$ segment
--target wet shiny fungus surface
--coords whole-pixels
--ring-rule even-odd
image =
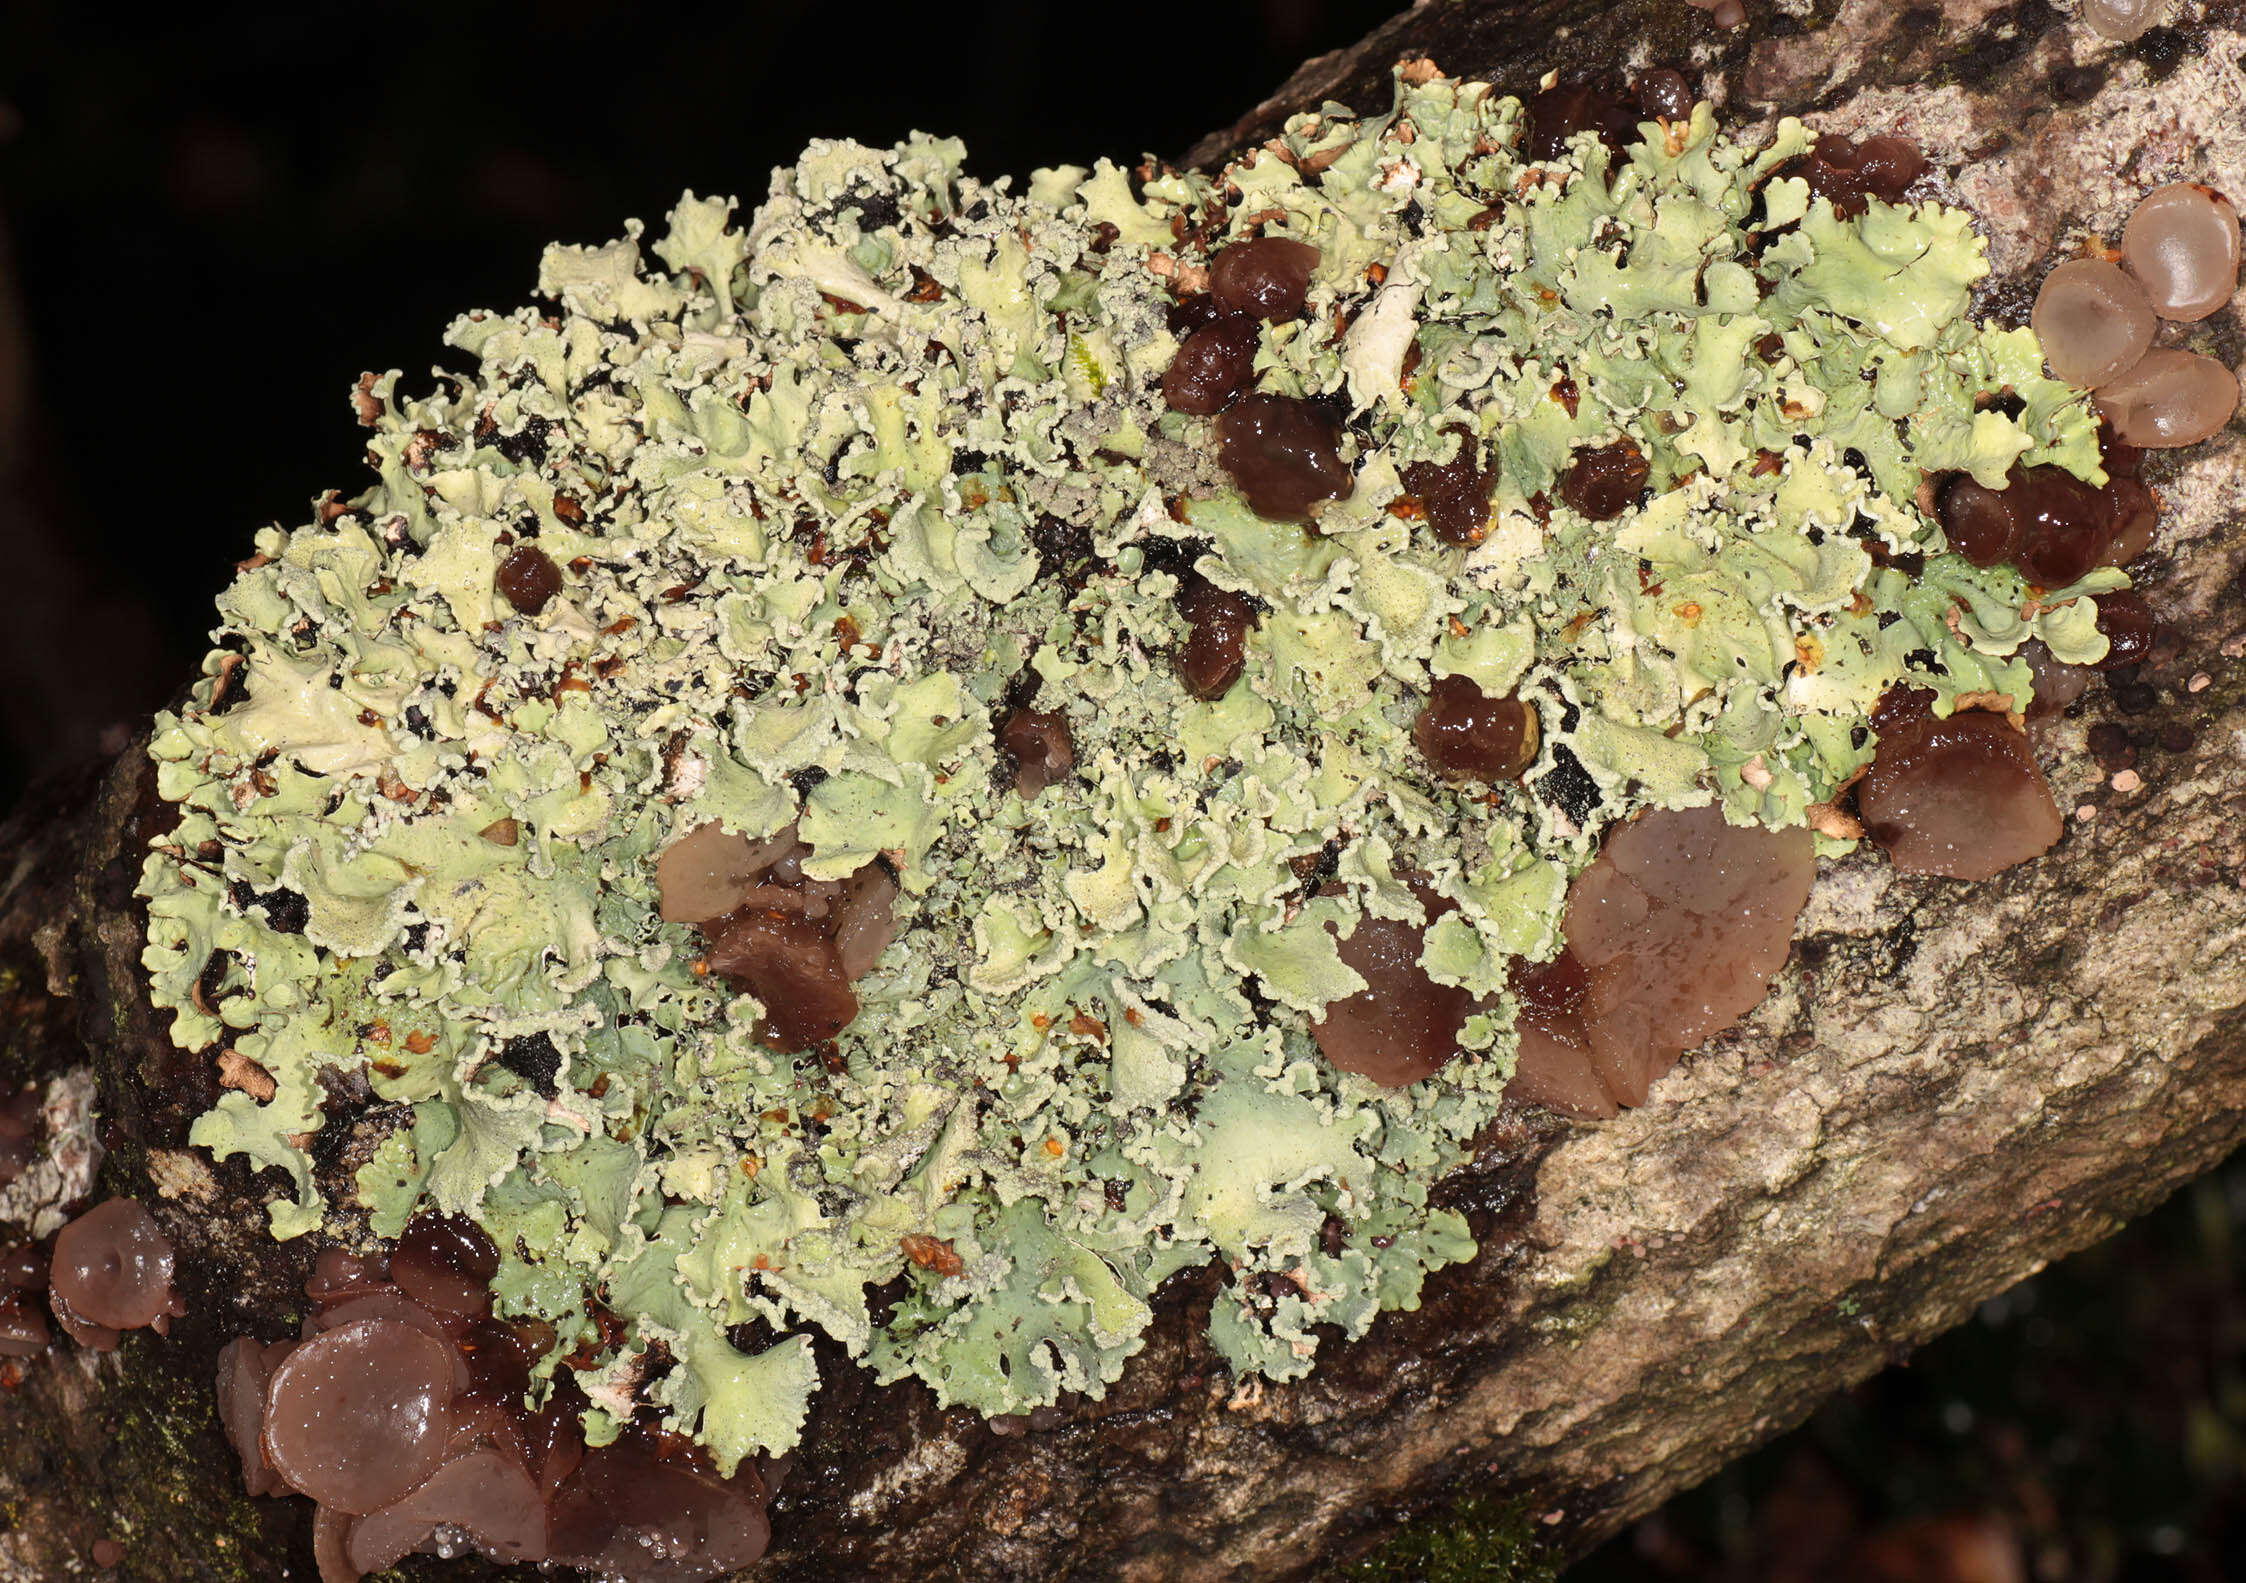
[[[1175,667],[1183,688],[1195,698],[1212,701],[1225,695],[1245,671],[1245,637],[1259,619],[1258,607],[1249,597],[1197,579],[1180,591],[1176,601],[1178,612],[1188,624],[1188,631],[1175,656]]]
[[[2154,190],[2139,203],[2124,226],[2121,247],[2125,268],[2141,284],[2152,309],[2162,318],[2185,322],[2201,320],[2219,310],[2237,291],[2240,271],[2241,235],[2237,211],[2223,195],[2197,183],[2174,183]]]
[[[1255,318],[1234,312],[1190,331],[1162,378],[1164,400],[1171,409],[1188,415],[1209,416],[1219,412],[1252,383],[1260,330]]]
[[[1355,484],[1351,470],[1340,454],[1341,424],[1328,408],[1309,399],[1265,393],[1247,396],[1216,419],[1220,463],[1253,510],[1267,519],[1309,521],[1313,504],[1349,497]]]
[[[2139,282],[2117,266],[2100,259],[2074,259],[2055,267],[2041,282],[2030,320],[2054,376],[2091,389],[2105,384],[2134,368],[2150,346],[2158,323]]]
[[[551,557],[535,545],[523,544],[515,547],[500,564],[496,576],[496,589],[510,606],[524,615],[537,616],[563,587],[561,570]]]
[[[1421,502],[1436,537],[1449,544],[1472,546],[1481,542],[1488,532],[1489,504],[1502,472],[1494,453],[1484,462],[1483,447],[1464,425],[1453,424],[1444,431],[1457,440],[1457,449],[1448,461],[1422,460],[1405,465],[1400,474],[1404,488]]]
[[[1539,723],[1535,710],[1512,694],[1492,698],[1466,676],[1452,675],[1436,679],[1412,729],[1415,744],[1440,775],[1450,780],[1475,780],[1493,783],[1517,779],[1534,762],[1539,742]]]
[[[1898,870],[1980,881],[2045,852],[2062,834],[2063,820],[2023,733],[2002,716],[1972,709],[1939,719],[1923,704],[1924,694],[1909,691],[1904,698],[1883,706],[1874,763],[1856,789],[1859,814],[1869,837],[1884,848]]]
[[[1784,174],[1801,178],[1814,196],[1830,200],[1838,216],[1846,219],[1865,212],[1868,197],[1891,203],[1901,202],[1910,186],[1928,169],[1924,154],[1911,139],[1894,135],[1875,136],[1859,142],[1838,134],[1822,133],[1809,154],[1785,169]]]
[[[1018,708],[1008,712],[998,730],[999,745],[1014,761],[1013,789],[1024,799],[1032,798],[1073,772],[1076,752],[1064,713]]]
[[[441,1464],[451,1426],[449,1403],[453,1393],[453,1365],[447,1348],[419,1330],[394,1320],[358,1320],[304,1342],[279,1363],[268,1384],[263,1443],[272,1466],[291,1487],[340,1512],[363,1513],[392,1503],[427,1478]]]
[[[2095,397],[2100,411],[2123,442],[2143,448],[2171,448],[2200,443],[2225,427],[2236,410],[2241,396],[2236,377],[2229,368],[2209,357],[2178,349],[2161,348],[2147,353],[2128,373],[2098,389]]]
[[[1311,277],[1321,258],[1320,249],[1309,243],[1285,238],[1267,237],[1233,243],[1217,253],[1210,266],[1208,289],[1220,310],[1272,321],[1291,319],[1302,311]]]
[[[1311,1033],[1332,1065],[1390,1087],[1407,1086],[1435,1073],[1458,1053],[1458,1036],[1476,1004],[1474,996],[1463,988],[1435,983],[1420,965],[1426,925],[1367,915],[1337,947],[1342,961],[1366,979],[1366,989],[1329,1004]],[[1422,876],[1401,874],[1426,909],[1428,925],[1456,905],[1434,895]]]
[[[436,1312],[474,1318],[490,1312],[489,1284],[499,1265],[499,1251],[487,1233],[469,1217],[424,1211],[408,1222],[389,1262],[390,1278],[408,1298]]]
[[[1615,1105],[1637,1105],[1685,1051],[1724,1029],[1759,1004],[1790,949],[1793,928],[1815,876],[1815,843],[1809,830],[1731,826],[1715,806],[1681,810],[1653,810],[1613,831],[1596,860],[1571,883],[1563,928],[1565,951],[1554,963],[1517,970],[1514,989],[1523,1002],[1519,1094],[1583,1114],[1611,1114]]]
[[[76,1317],[94,1326],[123,1330],[150,1325],[169,1316],[173,1308],[174,1250],[146,1208],[131,1199],[113,1198],[69,1223],[57,1237],[50,1275],[52,1297]]]
[[[1611,520],[1637,504],[1650,476],[1650,465],[1634,442],[1625,437],[1603,446],[1579,450],[1557,486],[1562,500],[1572,509],[1593,521]]]

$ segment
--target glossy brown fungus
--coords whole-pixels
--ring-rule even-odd
[[[417,1329],[393,1320],[370,1319],[341,1326],[301,1343],[277,1364],[267,1385],[263,1437],[266,1460],[290,1487],[335,1510],[356,1515],[389,1505],[417,1486],[441,1465],[451,1428],[454,1367],[449,1348]]]
[[[1436,678],[1413,727],[1414,744],[1446,780],[1497,783],[1518,779],[1535,760],[1540,740],[1538,714],[1515,695],[1492,697],[1464,675]]]
[[[856,1016],[859,1003],[850,983],[870,972],[900,929],[894,906],[900,894],[895,878],[878,862],[865,865],[842,880],[811,879],[802,869],[812,850],[800,840],[794,824],[755,843],[705,824],[688,833],[657,858],[658,888],[665,918],[698,923],[705,941],[704,968],[756,997],[766,1007],[759,1037],[781,1050],[805,1049],[834,1036]]]
[[[2031,698],[2025,713],[2029,721],[2047,719],[2060,713],[2085,694],[2096,672],[2092,666],[2070,664],[2057,660],[2040,639],[2031,639],[2021,645],[2018,656],[2029,667],[2031,675]]]
[[[1476,998],[1463,988],[1435,983],[1419,963],[1427,927],[1456,904],[1435,895],[1423,875],[1400,873],[1428,913],[1426,925],[1368,915],[1337,946],[1342,961],[1366,980],[1366,989],[1329,1004],[1311,1031],[1322,1052],[1334,1066],[1389,1087],[1404,1087],[1433,1074],[1459,1053],[1458,1038]]]
[[[1570,138],[1581,131],[1592,131],[1611,149],[1619,153],[1635,137],[1640,111],[1638,105],[1623,91],[1619,81],[1610,74],[1546,88],[1528,99],[1523,112],[1523,156],[1530,161],[1552,161],[1564,156]]]
[[[1650,476],[1650,464],[1630,438],[1624,437],[1603,446],[1578,450],[1557,488],[1564,503],[1583,516],[1594,521],[1611,520],[1637,504]]]
[[[1815,875],[1815,840],[1808,830],[1731,825],[1718,807],[1650,811],[1610,833],[1598,858],[1571,883],[1564,921],[1565,951],[1552,963],[1517,969],[1513,987],[1522,1004],[1520,1060],[1509,1092],[1579,1114],[1611,1114],[1614,1106],[1643,1104],[1652,1085],[1691,1049],[1757,1006],[1789,951],[1793,929]]]
[[[1216,254],[1209,268],[1208,292],[1222,311],[1270,321],[1290,320],[1302,311],[1311,277],[1321,259],[1320,249],[1309,243],[1285,238],[1267,237],[1233,243]]]
[[[184,1311],[172,1289],[175,1251],[146,1208],[131,1199],[114,1198],[76,1218],[58,1234],[50,1272],[49,1300],[60,1323],[84,1344],[103,1351],[115,1347],[120,1331],[147,1326],[166,1331],[170,1318]]]
[[[1314,504],[1347,498],[1355,487],[1352,472],[1340,453],[1342,424],[1326,406],[1308,399],[1267,393],[1247,396],[1216,419],[1220,463],[1257,514],[1274,520],[1309,521]]]
[[[498,1270],[499,1251],[488,1234],[469,1217],[424,1211],[409,1220],[389,1260],[390,1279],[407,1298],[436,1313],[474,1319],[490,1312],[489,1283]]]
[[[1925,173],[1928,164],[1923,153],[1910,138],[1883,134],[1859,141],[1834,133],[1821,133],[1810,153],[1782,168],[1781,174],[1801,178],[1814,196],[1829,200],[1840,218],[1851,218],[1864,212],[1871,197],[1890,203],[1902,202],[1909,187]]]
[[[1468,546],[1479,544],[1488,534],[1490,501],[1502,473],[1494,453],[1484,464],[1483,448],[1464,424],[1451,424],[1443,431],[1457,440],[1457,449],[1448,461],[1421,460],[1405,465],[1400,474],[1405,490],[1420,501],[1434,534],[1445,543]]]
[[[2046,851],[2063,831],[2063,820],[2023,732],[2001,715],[1969,709],[1941,719],[1932,714],[1927,693],[1906,688],[1891,690],[1873,717],[1878,736],[1873,764],[1856,789],[1857,807],[1867,833],[1902,871],[1981,881]]]
[[[2159,630],[2158,618],[2141,595],[2131,590],[2119,590],[2095,595],[2096,627],[2109,641],[2108,653],[2096,663],[2095,669],[2103,671],[2141,663],[2150,656]]]
[[[1195,698],[1212,701],[1224,696],[1245,672],[1246,636],[1259,620],[1258,605],[1246,595],[1225,590],[1194,576],[1178,593],[1175,605],[1189,628],[1174,657],[1175,669],[1185,690]]]
[[[2117,446],[2109,448],[2107,485],[2091,486],[2058,465],[2010,468],[2003,490],[1990,490],[1965,473],[1949,475],[1935,485],[1936,512],[1950,548],[1979,567],[2012,561],[2030,580],[2047,589],[2067,586],[2098,566],[2120,564],[2148,548],[2158,516],[2150,491],[2122,468],[2135,466],[2133,454]]]
[[[2240,389],[2234,373],[2221,363],[2195,352],[2162,348],[2148,352],[2128,373],[2096,390],[2096,405],[2122,442],[2144,448],[2171,448],[2194,444],[2211,437],[2228,423],[2239,405]]]
[[[2089,389],[2102,386],[2133,369],[2150,347],[2158,322],[2139,282],[2116,265],[2101,259],[2073,259],[2054,268],[2041,282],[2030,321],[2054,377]]]
[[[523,544],[513,548],[498,567],[495,583],[497,591],[518,612],[533,617],[543,612],[550,601],[560,593],[563,585],[561,570],[551,557],[535,545]]]
[[[1632,84],[1632,93],[1643,115],[1676,123],[1689,119],[1697,97],[1686,77],[1676,69],[1662,68],[1646,72]]]
[[[2153,311],[2166,320],[2193,322],[2210,316],[2231,299],[2238,289],[2242,237],[2237,212],[2228,200],[2214,190],[2196,183],[2174,183],[2156,189],[2140,202],[2125,225],[2121,243],[2124,266],[2141,285]]]
[[[1027,800],[1072,774],[1075,763],[1075,749],[1064,713],[1018,708],[1008,712],[998,730],[999,745],[1014,762],[1013,790]]]
[[[1161,379],[1164,401],[1173,410],[1196,417],[1218,414],[1252,383],[1261,328],[1254,316],[1233,312],[1193,330],[1183,342]]]

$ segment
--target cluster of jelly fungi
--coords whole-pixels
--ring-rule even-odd
[[[2207,439],[2226,425],[2239,404],[2239,383],[2230,369],[2212,357],[2175,347],[2154,347],[2159,321],[2194,323],[2214,313],[2236,293],[2240,267],[2240,227],[2235,209],[2224,196],[2200,184],[2181,181],[2160,187],[2141,200],[2126,222],[2118,253],[2101,249],[2061,264],[2045,276],[2030,318],[2054,376],[2094,390],[2099,409],[2122,444],[2147,448],[2181,447]]]
[[[857,1015],[858,1001],[851,985],[872,969],[898,930],[893,908],[899,893],[895,875],[877,858],[838,880],[814,878],[804,871],[812,849],[799,839],[794,824],[756,842],[713,823],[700,825],[666,847],[656,866],[662,918],[700,927],[708,971],[756,997],[765,1010],[759,1036],[775,1049],[791,1052],[810,1049],[838,1035]]]
[[[543,1406],[529,1405],[540,1363],[557,1348],[551,1325],[495,1318],[489,1286],[498,1251],[472,1220],[424,1213],[410,1222],[386,1260],[324,1249],[304,1290],[314,1305],[297,1338],[268,1343],[241,1336],[221,1350],[216,1376],[220,1415],[251,1495],[303,1494],[315,1503],[314,1546],[322,1583],[353,1583],[418,1551],[454,1555],[474,1548],[498,1563],[559,1564],[648,1583],[692,1583],[753,1563],[767,1544],[766,1488],[754,1467],[724,1479],[691,1442],[636,1420],[614,1444],[587,1447],[579,1422],[586,1400],[567,1361],[554,1368]]]

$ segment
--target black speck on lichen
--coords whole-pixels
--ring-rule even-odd
[[[2137,40],[2130,53],[2144,62],[2153,81],[2162,81],[2199,50],[2189,31],[2173,26],[2160,26],[2149,30]]]
[[[496,1057],[498,1063],[521,1078],[544,1098],[551,1099],[557,1095],[556,1079],[562,1063],[561,1055],[548,1033],[538,1033],[510,1038],[503,1044]]]
[[[1414,1521],[1356,1564],[1328,1574],[1326,1583],[1548,1583],[1559,1576],[1559,1560],[1541,1541],[1535,1519],[1524,1503],[1477,1494]]]

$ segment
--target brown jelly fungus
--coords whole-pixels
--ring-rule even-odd
[[[408,1222],[389,1261],[390,1278],[404,1295],[422,1306],[440,1313],[474,1318],[490,1312],[491,1297],[489,1285],[499,1266],[499,1251],[485,1230],[464,1215],[446,1215],[424,1211]]]
[[[86,1344],[105,1351],[116,1344],[115,1332],[152,1325],[164,1327],[175,1311],[173,1246],[145,1207],[130,1199],[113,1198],[67,1224],[57,1237],[50,1274],[50,1299],[60,1320]],[[90,1339],[79,1331],[80,1325],[109,1335]]]
[[[1400,474],[1405,490],[1421,502],[1435,536],[1447,543],[1470,546],[1481,542],[1488,532],[1489,502],[1501,475],[1494,455],[1484,466],[1481,446],[1464,424],[1447,425],[1445,433],[1456,439],[1457,449],[1448,461],[1422,460],[1405,465]]]
[[[2109,640],[2108,654],[2096,663],[2096,670],[2110,670],[2141,663],[2151,654],[2159,627],[2158,619],[2142,596],[2128,589],[2095,595],[2097,629]]]
[[[1175,655],[1175,667],[1181,683],[1192,697],[1211,701],[1221,698],[1236,684],[1245,670],[1245,639],[1259,617],[1257,607],[1248,596],[1219,588],[1197,578],[1180,591],[1175,605],[1189,628]]]
[[[1610,76],[1552,86],[1529,98],[1523,110],[1523,156],[1530,161],[1552,161],[1564,157],[1571,137],[1582,131],[1593,131],[1610,148],[1618,152],[1634,137],[1640,111]]]
[[[1901,870],[1969,880],[1984,880],[2047,850],[2063,832],[2062,818],[2023,733],[2001,715],[1971,709],[1938,719],[1914,688],[1890,692],[1874,719],[1879,735],[1873,765],[1857,787],[1857,807],[1867,833]]]
[[[657,880],[664,918],[700,924],[706,946],[704,968],[756,997],[766,1008],[759,1035],[774,1048],[798,1051],[833,1037],[856,1016],[858,1001],[849,984],[872,969],[899,929],[894,906],[900,892],[893,876],[877,862],[864,865],[841,880],[811,878],[802,865],[812,854],[793,825],[753,842],[710,825],[697,826],[657,859]]]
[[[2242,238],[2237,213],[2228,200],[2211,189],[2195,183],[2175,183],[2155,189],[2140,202],[2125,225],[2121,245],[2125,268],[2141,285],[2153,311],[2165,319],[2188,322],[2204,319],[2222,307],[2238,290]]]
[[[1650,71],[1639,77],[1633,85],[1633,94],[1643,115],[1678,123],[1689,118],[1697,97],[1682,72],[1665,68]]]
[[[2034,583],[2046,589],[2068,586],[2099,565],[2118,564],[2143,552],[2150,542],[2157,514],[2149,491],[2135,478],[2117,470],[2121,462],[2109,457],[2109,480],[2105,486],[2091,486],[2059,466],[2011,467],[2003,490],[1990,490],[1966,474],[1949,475],[1936,486],[1936,510],[1951,549],[1979,567],[2011,561]]]
[[[659,907],[663,920],[675,922],[703,922],[733,911],[773,863],[797,843],[794,825],[775,835],[752,842],[711,822],[696,827],[663,851],[656,864]]]
[[[1291,320],[1302,311],[1310,281],[1322,255],[1313,244],[1285,238],[1269,237],[1236,242],[1219,251],[1209,267],[1208,292],[1221,310],[1271,321]]]
[[[2146,354],[2158,325],[2140,283],[2116,265],[2100,259],[2073,259],[2054,268],[2041,283],[2030,320],[2052,373],[2059,379],[2088,388],[2102,386],[2128,372]]]
[[[751,904],[714,923],[709,930],[706,958],[709,970],[754,995],[766,1011],[759,1035],[772,1047],[786,1051],[804,1050],[838,1035],[857,1015],[858,1001],[827,923],[799,913]]]
[[[497,591],[520,613],[531,616],[539,615],[562,588],[562,572],[553,559],[535,545],[523,544],[515,547],[500,564],[496,576]]]
[[[1389,1087],[1403,1087],[1435,1073],[1458,1053],[1458,1037],[1476,1002],[1464,988],[1435,983],[1420,965],[1426,925],[1367,915],[1337,944],[1341,960],[1367,981],[1365,990],[1329,1004],[1311,1032],[1332,1065]],[[1427,911],[1428,925],[1456,905],[1435,895],[1420,875],[1401,874]]]
[[[2099,36],[2119,42],[2133,42],[2160,23],[2171,7],[2173,0],[2083,0],[2081,15],[2085,24]]]
[[[999,745],[1014,761],[1013,790],[1026,801],[1072,773],[1075,762],[1074,745],[1064,713],[1017,708],[1007,714],[998,732]]]
[[[1412,729],[1415,745],[1444,779],[1496,783],[1517,779],[1534,762],[1540,738],[1537,712],[1514,695],[1491,697],[1466,676],[1452,675],[1436,679]]]
[[[1274,520],[1309,521],[1312,505],[1350,496],[1354,476],[1340,454],[1341,423],[1327,407],[1307,399],[1266,393],[1247,396],[1216,419],[1220,463],[1257,514]]]
[[[1632,441],[1624,437],[1601,447],[1579,450],[1558,485],[1562,501],[1578,513],[1594,521],[1611,520],[1637,504],[1650,476],[1650,464]]]
[[[2097,390],[2095,400],[2100,411],[2122,441],[2141,448],[2170,448],[2195,444],[2221,431],[2236,411],[2240,396],[2238,381],[2230,369],[2210,357],[2177,349],[2156,349],[2148,353],[2128,373]]]
[[[1185,339],[1162,378],[1164,401],[1173,410],[1195,416],[1210,416],[1222,411],[1238,394],[1252,384],[1260,331],[1256,320],[1244,314],[1229,314],[1192,331]]]
[[[2028,666],[2031,674],[2031,697],[2025,713],[2030,721],[2046,719],[2063,711],[2085,693],[2095,672],[2093,667],[2059,662],[2040,639],[2030,639],[2020,647],[2017,657]]]
[[[263,1438],[267,1460],[290,1487],[337,1511],[355,1514],[376,1510],[404,1496],[441,1466],[450,1432],[454,1371],[450,1349],[421,1331],[395,1321],[375,1319],[340,1326],[299,1344],[275,1368],[267,1385]]]
[[[1745,25],[1748,16],[1742,0],[1687,0],[1692,7],[1709,12],[1711,20],[1716,26],[1727,31],[1734,30]]]
[[[1793,929],[1815,875],[1815,841],[1808,830],[1731,825],[1713,806],[1678,811],[1654,809],[1611,832],[1598,858],[1569,886],[1562,955],[1549,964],[1516,967],[1512,984],[1519,1005],[1520,1059],[1508,1093],[1579,1114],[1611,1115],[1617,1105],[1638,1105],[1681,1055],[1755,1008],[1789,953]]]
[[[1837,215],[1845,219],[1863,213],[1870,197],[1889,203],[1901,202],[1910,186],[1927,170],[1926,158],[1911,139],[1889,134],[1858,141],[1837,134],[1821,133],[1811,152],[1782,172],[1803,179],[1812,196],[1828,199]]]

